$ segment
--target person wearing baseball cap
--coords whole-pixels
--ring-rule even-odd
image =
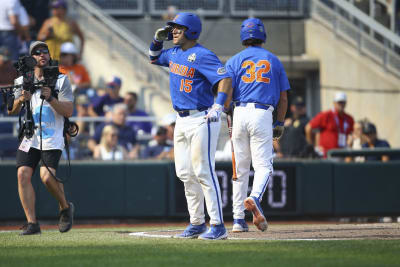
[[[78,59],[79,53],[74,43],[70,42],[66,42],[61,45],[60,52],[60,72],[68,76],[72,86],[72,89],[75,95],[80,94],[84,94],[91,85],[90,77],[86,69],[83,65],[78,63]]]
[[[38,34],[38,39],[42,41],[46,41],[52,58],[56,60],[60,60],[60,53],[61,45],[66,42],[72,42],[74,35],[78,36],[80,40],[80,51],[79,55],[82,54],[84,43],[84,37],[77,23],[73,20],[67,17],[67,10],[68,6],[66,0],[53,0],[50,5],[52,12],[52,17],[48,18],[43,24]]]
[[[306,114],[306,107],[304,99],[302,96],[296,96],[292,101],[290,105],[291,116],[285,119],[284,124],[285,130],[280,141],[274,143],[274,148],[276,149],[278,157],[291,158],[298,157],[305,157],[309,156],[307,153],[307,142],[305,136],[305,128],[309,120]]]
[[[319,152],[325,157],[328,150],[338,148],[343,148],[347,146],[347,138],[353,131],[354,122],[353,117],[345,112],[345,109],[347,101],[347,95],[343,92],[338,92],[334,95],[333,108],[329,110],[321,112],[314,117],[306,126],[306,137],[308,144],[314,146],[318,152]],[[320,137],[319,140],[319,144],[316,144],[315,139],[315,132],[319,132]]]
[[[389,143],[385,140],[381,139],[378,139],[376,126],[373,123],[369,122],[365,122],[362,127],[362,131],[363,137],[366,142],[362,144],[362,148],[390,148],[390,147]],[[380,157],[370,155],[372,156],[366,156],[365,159],[367,161],[379,161],[386,162],[390,160],[389,156],[387,155],[383,155]]]
[[[31,180],[33,174],[36,167],[40,166],[40,176],[47,189],[56,199],[60,208],[59,219],[59,231],[63,233],[70,230],[73,223],[74,209],[74,205],[66,199],[62,183],[55,179],[59,162],[63,151],[65,142],[64,135],[64,126],[67,118],[71,117],[73,113],[73,103],[74,99],[68,78],[64,75],[58,75],[54,88],[52,89],[45,85],[32,91],[27,88],[18,87],[14,93],[15,97],[12,109],[8,115],[15,115],[20,113],[23,104],[25,104],[25,108],[30,108],[35,125],[32,130],[33,134],[29,135],[24,131],[21,142],[21,146],[17,149],[16,158],[16,162],[18,182],[18,191],[27,222],[21,235],[27,235],[40,234],[41,230],[36,216],[35,207],[35,195]],[[51,59],[48,46],[45,42],[39,41],[34,41],[29,48],[29,53],[37,62],[34,68],[34,81],[44,81],[44,68],[48,67]],[[24,85],[24,76],[19,76],[14,83],[16,85]]]
[[[118,77],[114,77],[111,81],[106,84],[106,94],[94,100],[93,104],[90,106],[89,110],[89,114],[92,116],[104,116],[106,112],[111,110],[113,106],[114,105],[118,103],[122,103],[124,100],[119,94],[122,83],[121,79]]]

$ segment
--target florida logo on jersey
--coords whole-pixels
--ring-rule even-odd
[[[195,73],[195,69],[191,67],[190,68],[187,66],[182,64],[178,64],[171,61],[170,60],[169,65],[170,72],[184,77],[193,78]]]

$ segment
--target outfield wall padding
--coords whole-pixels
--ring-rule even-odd
[[[264,195],[262,205],[266,216],[369,216],[400,215],[400,162],[380,163],[354,163],[348,164],[326,161],[277,161],[274,165],[274,174]],[[66,198],[74,202],[76,209],[76,219],[155,218],[188,217],[185,197],[182,183],[176,176],[173,162],[160,161],[112,162],[72,162],[72,176],[65,185]],[[18,220],[25,218],[19,199],[15,163],[11,162],[0,162],[0,220]],[[41,182],[37,170],[32,180],[36,195],[36,216],[41,219],[55,219],[58,215],[58,205]],[[221,188],[224,217],[231,220],[232,210],[232,170],[230,162],[217,162],[216,169]],[[66,164],[61,164],[57,174],[64,179],[68,171]],[[250,176],[250,187],[253,180]]]

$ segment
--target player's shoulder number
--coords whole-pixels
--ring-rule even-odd
[[[264,77],[263,74],[266,73],[270,72],[271,68],[271,63],[267,60],[260,60],[255,63],[255,62],[251,60],[247,60],[242,63],[241,67],[242,69],[246,69],[246,74],[241,76],[241,80],[245,83],[251,83],[255,81],[257,82],[270,83],[270,78]]]

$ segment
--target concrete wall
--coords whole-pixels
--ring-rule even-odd
[[[356,120],[367,118],[377,125],[378,136],[388,140],[392,147],[400,147],[400,125],[397,123],[400,119],[400,79],[392,74],[387,72],[368,57],[359,53],[357,49],[345,41],[317,22],[308,19],[305,24],[305,39],[306,53],[311,57],[319,58],[320,66],[321,104],[322,111],[331,108],[334,94],[338,91],[323,87],[326,86],[334,86],[351,89],[352,88],[359,88],[371,90],[371,92],[346,91],[348,98],[347,110]],[[398,90],[398,93],[381,93],[375,91],[384,89]]]

